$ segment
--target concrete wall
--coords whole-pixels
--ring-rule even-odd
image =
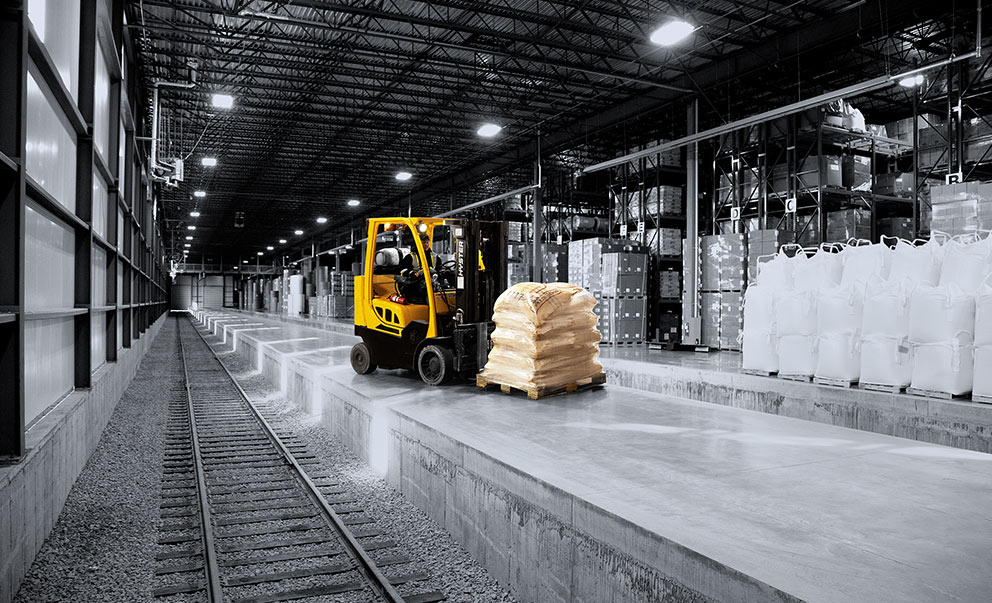
[[[0,603],[11,601],[28,569],[55,524],[73,484],[96,447],[117,403],[133,378],[141,361],[164,323],[167,315],[162,315],[130,348],[121,351],[118,362],[103,364],[93,376],[93,385],[90,390],[76,391],[70,394],[26,433],[27,454],[17,464],[0,468]]]

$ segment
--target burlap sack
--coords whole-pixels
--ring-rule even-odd
[[[492,336],[494,345],[483,373],[488,382],[508,385],[521,389],[555,387],[564,386],[602,374],[603,370],[598,360],[600,335],[596,327],[598,317],[591,311],[596,302],[592,295],[580,287],[565,283],[540,284],[536,283],[521,283],[505,291],[496,301],[493,319],[497,327]]]

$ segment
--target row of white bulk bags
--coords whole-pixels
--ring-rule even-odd
[[[992,398],[992,274],[990,274],[979,289],[976,299],[976,314],[974,338],[974,360],[975,366],[972,396],[981,396],[987,398]]]
[[[842,254],[833,252],[834,245],[822,244],[811,257],[807,257],[806,253],[798,253],[788,261],[792,264],[794,289],[804,291],[814,291],[829,288],[837,285],[841,282],[844,266]]]

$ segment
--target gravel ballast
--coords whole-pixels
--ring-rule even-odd
[[[167,405],[159,401],[181,377],[181,366],[175,350],[175,321],[167,320],[143,360],[135,377],[118,403],[97,447],[72,488],[57,522],[27,574],[14,601],[18,603],[53,602],[129,602],[149,600],[153,578],[155,542],[159,535],[159,492],[164,444],[164,430],[167,420]]]

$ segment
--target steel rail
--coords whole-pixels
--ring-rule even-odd
[[[197,488],[197,493],[202,532],[201,537],[203,550],[204,568],[207,578],[207,598],[210,603],[222,603],[224,599],[214,540],[213,523],[210,515],[207,488],[196,423],[188,369],[182,337],[181,330],[177,328],[177,337],[179,341],[180,353],[183,368],[184,384],[190,423],[190,430]]]
[[[193,324],[191,319],[187,317],[190,325],[213,355],[256,419],[269,439],[292,468],[297,478],[305,487],[306,492],[320,509],[325,518],[345,545],[350,556],[357,562],[359,571],[367,581],[372,589],[384,600],[390,603],[404,603],[404,599],[392,585],[347,527],[341,518],[333,510],[320,492],[318,487],[309,477],[288,448],[269,423],[261,414],[229,369],[222,363],[208,343],[200,330]]]

